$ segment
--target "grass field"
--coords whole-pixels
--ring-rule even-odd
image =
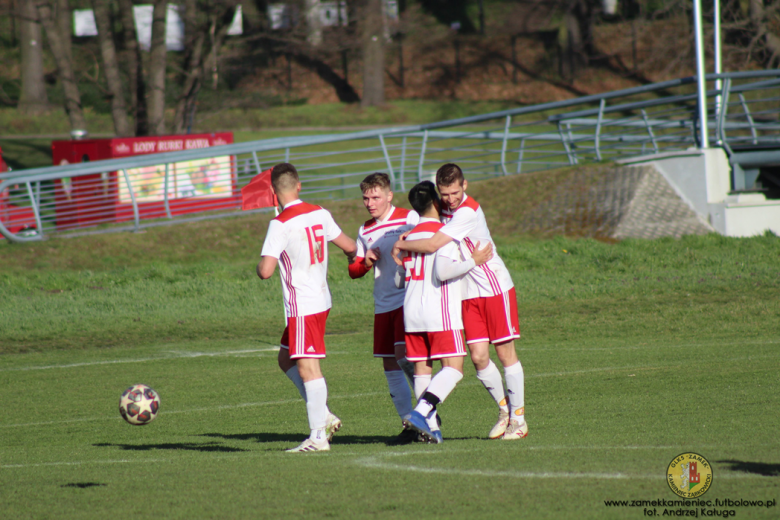
[[[330,284],[335,299],[326,340],[329,357],[323,362],[332,410],[345,421],[329,453],[295,455],[283,453],[307,435],[305,405],[276,365],[276,346],[283,326],[279,279],[262,282],[253,273],[269,216],[256,216],[150,230],[141,234],[116,234],[22,245],[0,243],[0,384],[5,412],[0,420],[0,505],[4,518],[405,518],[639,518],[654,507],[607,507],[607,500],[676,500],[665,481],[667,465],[681,452],[696,451],[713,463],[713,485],[702,499],[773,500],[780,498],[780,449],[778,412],[780,351],[780,242],[774,235],[735,240],[714,235],[612,244],[563,238],[539,240],[499,235],[499,249],[516,283],[523,339],[516,346],[526,374],[528,439],[512,443],[485,439],[497,412],[467,361],[465,378],[442,407],[444,445],[386,446],[400,429],[378,361],[371,357],[371,280],[349,280],[342,254],[331,255]],[[147,427],[132,427],[120,419],[116,405],[123,389],[139,381],[150,385],[162,395],[161,415]],[[712,505],[708,510],[734,510],[737,518],[778,518],[778,507]],[[338,203],[333,211],[347,232],[353,234],[364,210]],[[657,517],[670,510],[695,508],[659,505]]]

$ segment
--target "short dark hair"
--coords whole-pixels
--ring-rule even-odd
[[[430,207],[435,202],[439,202],[439,197],[435,185],[430,181],[422,181],[413,187],[410,191],[408,196],[411,206],[418,214],[423,215]]]
[[[436,184],[439,186],[449,186],[456,182],[458,182],[462,187],[464,180],[464,176],[460,167],[452,163],[447,163],[439,168],[436,174]]]
[[[385,173],[378,172],[368,175],[360,184],[361,192],[365,193],[365,192],[375,188],[380,188],[388,191],[392,191],[390,177]]]
[[[281,163],[274,166],[271,173],[271,182],[276,193],[294,190],[299,180],[298,172],[292,164],[288,163]]]

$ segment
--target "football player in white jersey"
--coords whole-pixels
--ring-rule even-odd
[[[281,163],[273,167],[271,174],[272,187],[283,210],[269,225],[261,254],[262,258],[257,267],[257,274],[262,279],[270,278],[279,264],[287,325],[282,336],[278,360],[280,367],[293,382],[306,402],[311,436],[297,447],[286,451],[293,452],[328,451],[333,433],[341,427],[341,421],[327,408],[327,387],[318,360],[326,356],[324,338],[326,321],[331,305],[331,297],[327,282],[327,268],[328,262],[327,243],[332,242],[344,251],[351,263],[357,249],[354,241],[343,233],[328,211],[318,206],[303,202],[298,198],[301,187],[297,171],[291,164]]]
[[[407,253],[403,260],[404,269],[397,269],[396,283],[400,286],[406,284],[404,303],[404,320],[406,335],[407,357],[415,363],[414,388],[419,402],[406,421],[410,428],[420,433],[433,442],[442,443],[443,439],[436,418],[436,405],[446,399],[463,375],[463,358],[466,354],[463,338],[463,323],[461,317],[461,280],[467,271],[488,261],[492,255],[492,245],[480,250],[478,242],[473,251],[464,254],[453,244],[443,246],[437,253]],[[424,240],[430,238],[443,226],[440,221],[440,202],[434,184],[428,180],[413,187],[409,194],[410,203],[420,216],[420,223],[411,230],[407,237],[408,241]],[[432,378],[432,360],[440,360],[443,368]]]
[[[406,358],[403,309],[404,289],[396,287],[394,280],[396,265],[391,256],[392,246],[403,233],[412,229],[419,220],[418,213],[392,205],[393,193],[389,176],[384,173],[374,173],[367,176],[360,184],[363,203],[372,218],[359,227],[357,239],[357,255],[354,262],[349,265],[349,276],[354,279],[364,276],[373,268],[374,280],[373,292],[375,307],[373,347],[374,357],[381,358],[392,401],[402,422],[412,411],[411,390],[404,376],[404,371],[412,382],[415,368]],[[417,433],[405,428],[390,444],[406,444],[417,440]]]
[[[520,337],[515,289],[510,275],[499,255],[495,254],[490,261],[476,269],[470,270],[466,279],[466,292],[463,303],[463,316],[466,340],[478,378],[499,406],[499,419],[489,433],[491,439],[500,438],[511,440],[524,438],[528,431],[524,413],[524,373],[515,350],[514,340]],[[476,201],[466,195],[467,183],[460,168],[454,164],[445,164],[437,172],[436,181],[443,205],[442,221],[445,225],[428,240],[411,242],[399,240],[394,247],[402,250],[423,253],[435,252],[446,245],[456,243],[464,256],[473,250],[477,242],[493,244],[482,209]],[[496,352],[503,366],[507,389],[505,393],[501,375],[489,356],[489,347],[491,343],[495,346]]]

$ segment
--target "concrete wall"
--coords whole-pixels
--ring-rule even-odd
[[[649,155],[618,161],[629,166],[652,165],[658,170],[677,193],[696,213],[705,222],[719,233],[728,236],[751,236],[761,234],[768,230],[780,235],[780,201],[767,201],[763,194],[757,193],[730,195],[731,179],[731,169],[725,152],[718,147],[702,150],[698,149]]]

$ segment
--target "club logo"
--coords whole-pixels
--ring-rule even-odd
[[[713,476],[712,468],[709,462],[702,456],[696,453],[683,453],[674,458],[670,463],[667,469],[667,482],[671,490],[677,495],[686,499],[696,498],[701,496],[711,487]]]

